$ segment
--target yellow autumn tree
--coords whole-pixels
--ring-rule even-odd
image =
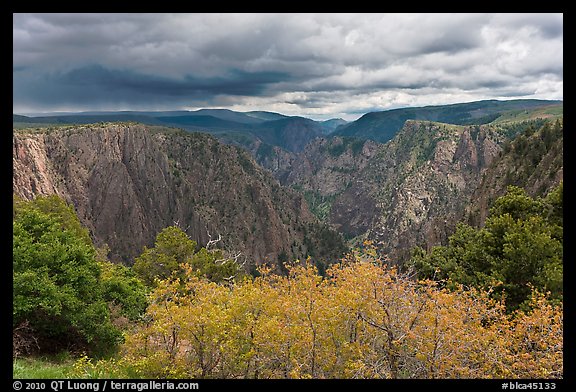
[[[290,267],[286,277],[263,270],[258,278],[246,278],[230,284],[218,284],[198,276],[188,265],[182,264],[179,275],[159,282],[151,297],[145,323],[126,338],[119,362],[131,377],[241,378],[561,378],[563,374],[562,306],[552,306],[542,294],[534,293],[531,312],[506,313],[505,304],[492,299],[489,292],[463,287],[447,290],[428,280],[420,281],[387,266],[374,256],[360,258],[356,255],[351,255],[327,270],[323,278],[309,262]]]
[[[508,356],[504,363],[510,377],[519,378],[562,378],[563,374],[563,311],[562,304],[553,306],[547,299],[545,295],[534,290],[530,302],[531,311],[516,311],[510,322],[509,335],[505,345]]]

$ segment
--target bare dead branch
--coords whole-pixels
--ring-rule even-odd
[[[216,239],[212,239],[212,237],[210,233],[207,228],[207,234],[210,239],[209,240],[205,247],[206,250],[209,250],[210,246],[215,244],[221,241],[221,239],[222,239],[220,234],[218,234],[218,238]]]

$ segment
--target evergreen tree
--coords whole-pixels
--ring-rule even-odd
[[[445,280],[447,285],[452,288],[460,284],[492,290],[495,297],[504,297],[509,311],[529,303],[532,288],[551,293],[551,299],[562,300],[563,265],[562,190],[564,185],[561,184],[546,197],[533,199],[522,189],[514,186],[509,186],[507,194],[497,199],[490,210],[490,214],[481,230],[459,223],[455,232],[449,239],[449,245],[434,247],[428,254],[421,249],[415,251],[410,263],[416,270],[420,278],[430,278],[438,280]]]
[[[149,287],[154,287],[157,280],[162,280],[170,277],[174,274],[182,276],[182,265],[187,264],[200,276],[204,276],[215,282],[233,279],[239,274],[238,264],[232,259],[225,257],[222,250],[208,250],[204,248],[196,251],[197,243],[189,238],[186,233],[176,226],[171,226],[164,229],[158,234],[153,248],[145,248],[141,256],[136,258],[133,269]]]
[[[112,265],[97,261],[96,252],[86,229],[82,227],[72,207],[56,196],[38,197],[30,202],[15,198],[13,210],[13,326],[15,330],[21,325],[29,325],[42,350],[69,349],[71,345],[101,352],[115,347],[122,339],[121,330],[112,323],[109,307],[114,291],[113,279],[119,284],[126,283],[122,276],[117,274],[118,268]],[[145,310],[146,302],[144,287],[139,281],[132,281],[122,292],[131,300],[120,303],[122,313],[130,314],[134,318]],[[103,276],[104,266],[111,272]]]

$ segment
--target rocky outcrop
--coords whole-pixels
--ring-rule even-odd
[[[364,199],[372,200],[378,211],[377,217],[373,219],[364,237],[379,244],[380,250],[395,262],[402,262],[409,257],[411,249],[415,246],[427,248],[442,243],[453,231],[457,223],[462,219],[465,206],[470,202],[470,198],[479,181],[483,172],[500,150],[499,143],[503,138],[494,130],[484,126],[467,127],[428,122],[408,121],[397,137],[385,145],[378,154],[359,175],[360,181],[355,182],[347,193],[362,193]],[[340,205],[348,201],[338,197],[333,206],[339,211]],[[353,222],[357,217],[343,215],[339,220]]]
[[[186,231],[191,238],[202,244],[220,235],[223,239],[220,244],[234,253],[240,252],[250,262],[276,261],[279,253],[286,252],[290,258],[302,257],[309,253],[309,246],[320,243],[311,227],[320,227],[316,218],[310,213],[302,196],[281,186],[270,174],[260,168],[246,152],[239,148],[222,144],[212,137],[202,134],[192,134],[129,123],[77,126],[44,132],[14,131],[13,138],[14,193],[28,200],[36,194],[58,194],[74,205],[82,223],[89,228],[97,245],[108,244],[111,251],[110,258],[130,264],[145,246],[151,246],[157,233],[166,226],[177,224]],[[335,238],[339,238],[336,233],[330,232]]]
[[[426,249],[445,243],[459,221],[481,226],[494,199],[504,193],[508,184],[525,187],[531,195],[541,194],[559,182],[562,177],[562,135],[557,126],[549,127],[545,134],[521,135],[510,146],[508,139],[509,131],[498,125],[481,125],[462,126],[424,121],[408,120],[393,140],[385,144],[372,141],[343,137],[317,138],[308,144],[304,151],[297,155],[270,148],[265,160],[259,152],[254,156],[282,182],[302,192],[313,213],[350,239],[357,241],[369,239],[375,242],[380,250],[394,262],[402,263],[410,256],[412,247],[419,246]],[[521,133],[530,128],[530,123],[513,125]],[[251,153],[264,150],[261,145]]]
[[[350,138],[315,139],[293,162],[284,182],[303,191],[309,203],[320,200],[328,210],[325,219],[331,226],[349,238],[373,240],[386,256],[399,263],[407,259],[414,245],[429,248],[446,240],[463,216],[472,194],[478,185],[483,173],[500,151],[503,138],[495,129],[487,126],[459,126],[423,121],[408,121],[392,141],[386,144]]]
[[[13,184],[14,190],[26,199],[31,199],[37,194],[57,194],[61,196],[58,185],[63,180],[54,172],[47,156],[46,146],[42,137],[37,137],[33,138],[13,138]]]
[[[378,150],[381,145],[375,141],[336,137],[331,138],[319,138],[310,143],[292,164],[290,172],[285,178],[284,183],[288,185],[296,185],[304,190],[313,191],[322,196],[330,196],[339,194],[345,190],[356,175],[365,168],[368,163]]]
[[[518,186],[525,189],[528,195],[532,197],[543,197],[563,180],[563,124],[559,121],[546,124],[536,131],[531,130],[504,144],[502,152],[494,159],[482,177],[481,181],[471,197],[474,202],[467,206],[466,211],[468,223],[475,226],[482,226],[488,215],[491,204],[499,197],[504,195],[509,185]]]

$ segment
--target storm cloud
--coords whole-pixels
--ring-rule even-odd
[[[13,112],[20,113],[48,111],[190,109],[206,107],[223,107],[235,110],[267,110],[316,118],[344,117],[351,120],[364,112],[398,107],[451,103],[484,99],[532,98],[563,99],[563,14],[13,14]]]

